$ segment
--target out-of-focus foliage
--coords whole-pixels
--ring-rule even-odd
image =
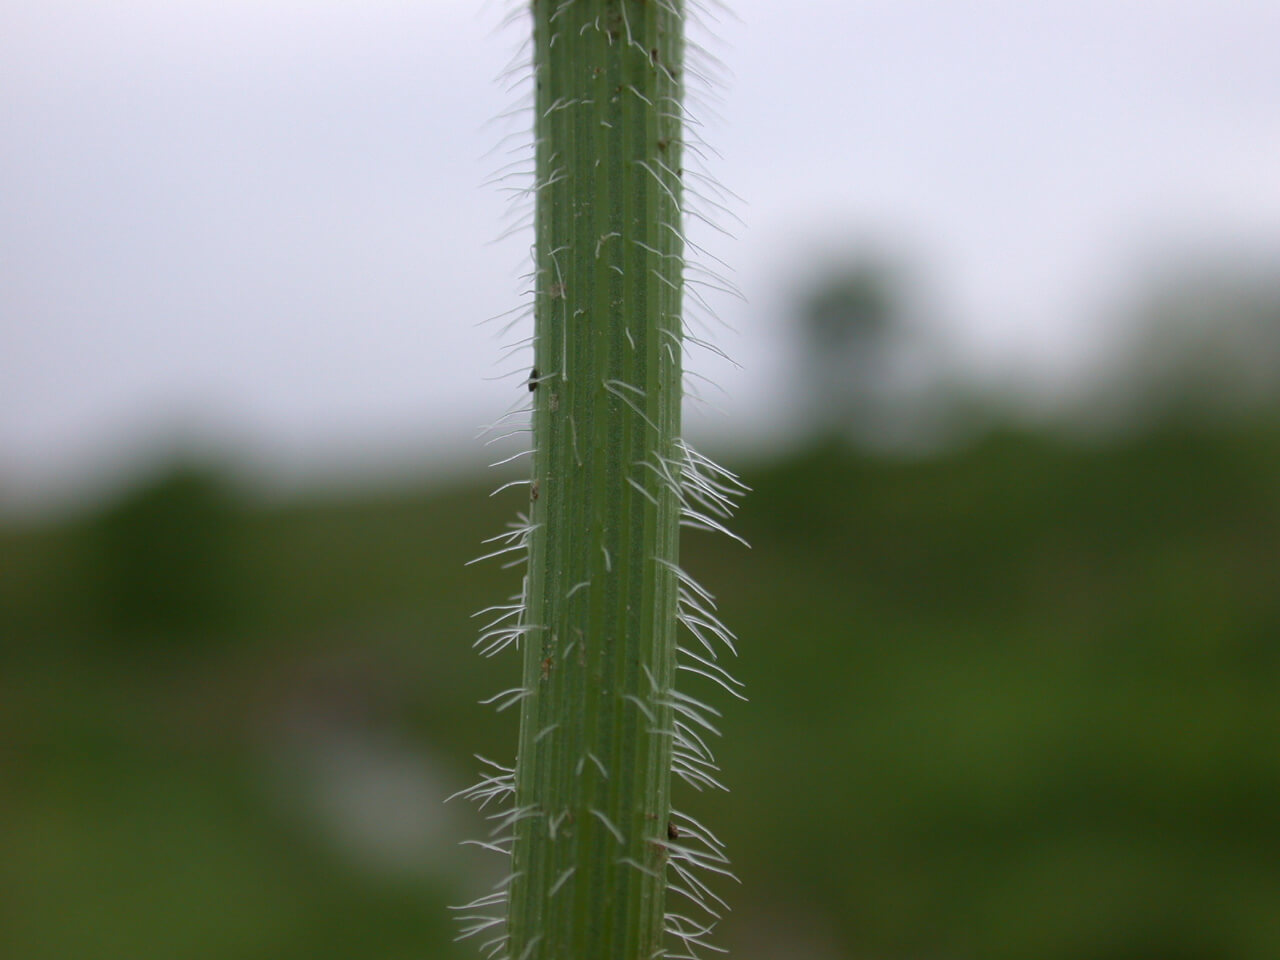
[[[876,430],[911,432],[965,412],[939,373],[894,379],[916,350],[894,278],[873,264],[828,276],[798,310],[809,331],[805,384],[826,411],[805,451],[743,472],[754,489],[734,526],[755,548],[691,533],[682,561],[719,595],[724,621],[738,629],[750,704],[725,703],[721,760],[734,795],[681,798],[727,842],[743,880],[720,938],[742,960],[915,960],[1274,960],[1280,952],[1280,312],[1274,286],[1182,273],[1148,297],[1142,334],[1097,402],[1115,404],[1132,427],[1086,443],[1007,425],[908,459],[877,456]],[[508,762],[515,739],[514,721],[475,702],[518,681],[517,658],[476,658],[472,613],[517,591],[518,571],[463,564],[516,513],[518,495],[486,496],[492,477],[451,489],[262,505],[210,471],[186,466],[157,477],[88,516],[0,531],[0,957],[16,960],[170,960],[473,957],[473,947],[453,944],[446,903],[469,899],[486,880],[456,842],[486,835],[472,808],[440,801],[475,778],[475,753]]]
[[[810,417],[819,433],[840,437],[872,414],[874,401],[884,392],[890,350],[903,318],[900,293],[887,268],[875,263],[858,261],[840,269],[834,269],[821,279],[801,307],[802,330],[809,376],[805,378],[806,392],[811,404]]]
[[[919,276],[886,253],[855,252],[828,259],[805,280],[796,295],[795,326],[797,405],[805,434],[818,444],[851,442],[863,448],[897,453],[931,449],[970,431],[979,411],[973,407],[977,397],[966,397],[944,339],[939,314]]]
[[[1280,423],[1265,417],[1214,426],[1177,425],[1091,449],[1024,432],[996,432],[971,447],[929,459],[889,462],[833,446],[745,472],[754,489],[736,526],[755,549],[691,535],[684,558],[719,596],[725,620],[739,629],[750,704],[724,703],[722,762],[733,796],[695,796],[688,805],[727,841],[743,879],[722,936],[737,957],[1106,960],[1273,960],[1280,940]],[[475,857],[455,855],[456,840],[485,835],[469,808],[439,802],[474,775],[473,753],[509,760],[514,726],[474,701],[516,682],[517,664],[474,657],[472,612],[514,591],[516,571],[462,565],[515,509],[485,487],[266,507],[236,501],[211,477],[163,481],[79,522],[0,533],[0,847],[0,955],[20,960],[90,956],[98,960],[471,957],[472,947],[453,945],[445,904],[476,888]],[[164,643],[154,657],[117,643],[124,621]],[[171,593],[149,612],[142,600],[148,578]],[[98,602],[105,583],[121,606]]]
[[[1239,262],[1218,263],[1211,260],[1168,269],[1145,293],[1136,314],[1132,355],[1122,357],[1122,366],[1129,374],[1131,400],[1147,418],[1159,420],[1218,419],[1236,417],[1280,405],[1280,264],[1271,258],[1261,267]]]
[[[101,606],[101,620],[124,646],[166,644],[188,635],[225,636],[244,603],[237,506],[232,490],[215,474],[190,465],[181,465],[127,495],[96,517],[89,538],[85,576]]]
[[[741,718],[767,740],[727,736],[725,763],[739,775],[740,795],[770,797],[759,807],[730,804],[740,853],[754,869],[784,871],[769,883],[780,900],[822,908],[843,956],[1044,957],[1052,958],[1265,957],[1280,949],[1280,870],[1271,862],[1280,837],[1277,687],[1280,683],[1280,434],[1272,427],[1210,434],[1176,429],[1119,447],[1081,451],[1028,435],[995,435],[969,451],[928,463],[889,465],[838,452],[817,453],[762,476],[741,520],[770,589],[745,592],[737,615],[748,624],[770,623],[766,650],[747,653],[742,672],[756,698]]]

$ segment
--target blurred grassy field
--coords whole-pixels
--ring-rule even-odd
[[[884,960],[1275,960],[1280,943],[1280,425],[1259,421],[1215,430],[1176,428],[1086,448],[1032,433],[999,432],[962,451],[923,461],[884,461],[833,448],[742,471],[754,490],[734,527],[754,549],[696,533],[686,538],[685,563],[720,599],[725,621],[738,630],[749,705],[699,690],[725,713],[719,754],[731,795],[681,797],[727,841],[744,884],[731,890],[721,940],[742,960],[857,958]],[[475,702],[518,681],[516,658],[478,659],[472,613],[515,592],[519,575],[492,564],[463,566],[519,509],[518,492],[488,498],[492,477],[449,488],[262,506],[207,471],[179,469],[98,512],[51,526],[0,531],[0,956],[15,960],[474,957],[474,947],[454,944],[446,904],[466,901],[497,877],[483,855],[456,844],[485,830],[475,810],[440,800],[474,778],[477,754],[510,761],[516,722]]]

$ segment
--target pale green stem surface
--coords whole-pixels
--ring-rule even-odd
[[[675,668],[680,463],[682,242],[680,221],[682,10],[680,0],[534,0],[536,244],[534,456],[525,611],[524,688],[516,778],[514,847],[506,952],[510,960],[646,960],[661,955],[673,732],[670,692]]]

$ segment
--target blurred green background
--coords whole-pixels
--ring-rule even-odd
[[[692,677],[689,690],[724,712],[718,753],[731,794],[677,797],[725,841],[743,883],[717,887],[731,906],[715,939],[740,960],[1271,960],[1280,958],[1280,300],[1280,3],[950,2],[733,0],[690,33],[736,76],[689,99],[711,158],[685,189],[734,209],[688,225],[710,268],[723,256],[750,302],[693,285],[737,336],[692,325],[744,367],[691,347],[689,385],[725,418],[688,403],[690,437],[754,487],[732,527],[754,547],[690,531],[683,564],[715,593],[739,643],[748,704]],[[530,143],[520,62],[525,1],[46,0],[0,8],[0,960],[454,960],[476,957],[445,908],[485,893],[502,868],[460,840],[486,836],[481,812],[446,797],[477,779],[481,756],[511,762],[517,717],[476,703],[519,682],[517,657],[477,658],[475,612],[517,592],[520,571],[468,561],[521,510],[520,489],[488,493],[517,474],[462,466],[512,452],[470,439],[472,426],[528,399],[521,309],[531,236],[505,198],[529,193],[519,160]]]
[[[1194,337],[1140,340],[1122,381],[1136,399],[1120,427],[1029,426],[956,393],[925,392],[966,427],[927,449],[887,451],[865,432],[911,404],[868,373],[852,391],[844,369],[879,370],[896,330],[890,279],[856,264],[831,275],[796,311],[810,348],[811,428],[775,459],[733,464],[753,489],[734,527],[754,548],[696,532],[685,537],[685,562],[720,599],[724,620],[739,631],[748,705],[702,690],[724,713],[720,759],[732,794],[679,799],[726,840],[741,878],[719,937],[735,957],[1104,960],[1272,960],[1280,954],[1280,426],[1274,370],[1224,405],[1245,377],[1221,356],[1254,356],[1280,326],[1279,298],[1249,307],[1255,346],[1210,356]],[[516,682],[517,658],[478,659],[472,613],[516,591],[517,571],[465,564],[519,509],[515,490],[490,498],[495,475],[337,495],[269,497],[237,480],[233,464],[173,462],[109,501],[39,522],[13,520],[0,533],[0,956],[16,960],[473,957],[475,946],[455,943],[447,904],[466,902],[496,880],[498,867],[458,842],[485,834],[479,812],[444,798],[475,779],[478,754],[510,762],[516,721],[476,702]],[[1207,329],[1214,344],[1232,343],[1220,309]]]

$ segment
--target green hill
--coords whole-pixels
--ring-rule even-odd
[[[1280,943],[1280,426],[1260,423],[1213,431],[1174,429],[1093,448],[1009,431],[938,459],[890,462],[831,448],[743,472],[753,489],[735,526],[754,549],[698,533],[687,537],[684,564],[718,595],[725,621],[738,631],[749,705],[699,690],[724,713],[720,759],[733,794],[681,798],[727,842],[744,884],[729,891],[722,939],[737,957],[1100,960],[1273,960]],[[445,903],[466,901],[493,879],[483,855],[454,845],[485,830],[476,811],[439,801],[474,777],[477,754],[509,761],[515,721],[475,702],[518,681],[515,657],[476,658],[474,611],[516,592],[519,574],[493,563],[464,566],[519,508],[518,492],[487,497],[489,483],[263,507],[206,472],[180,469],[94,514],[47,528],[0,531],[0,955],[15,958],[470,958],[475,948],[454,943]]]

